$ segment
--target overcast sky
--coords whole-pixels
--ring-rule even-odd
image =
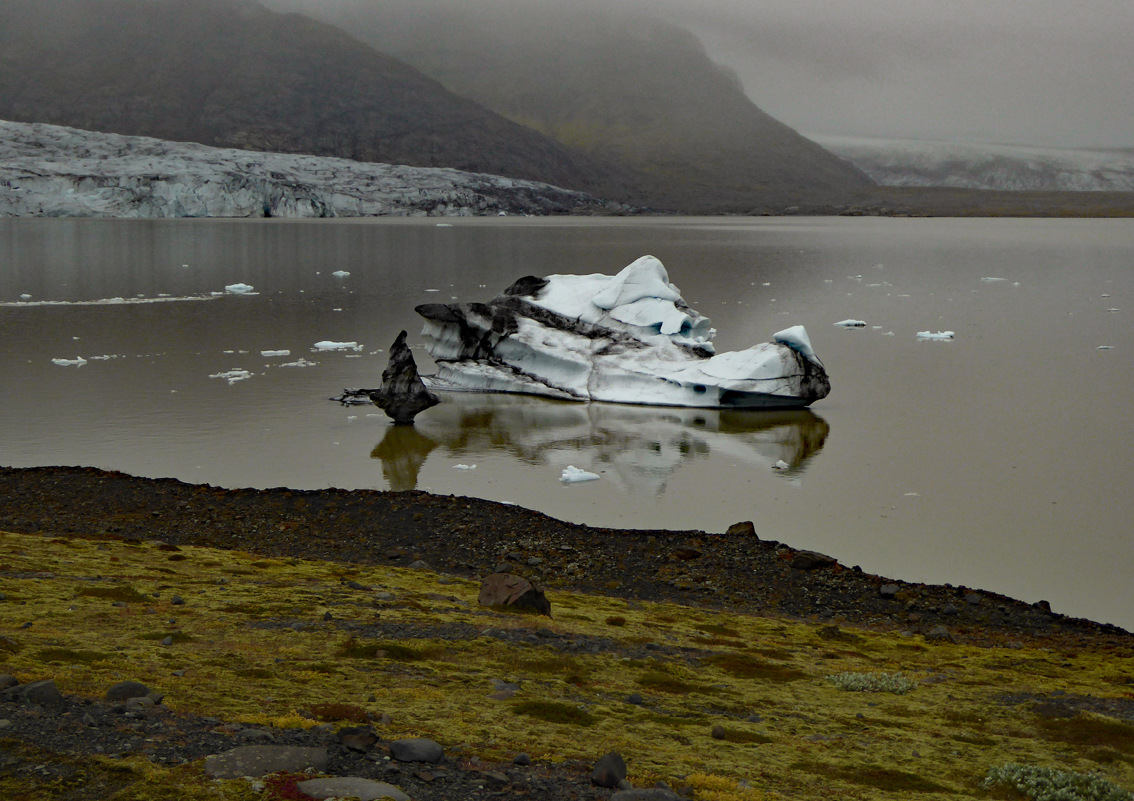
[[[752,100],[771,115],[802,132],[817,134],[955,139],[1043,145],[1134,147],[1134,0],[602,0],[605,7],[646,7],[700,35],[715,60],[736,70]],[[588,3],[596,0],[524,0],[524,4]],[[328,5],[359,0],[290,0]],[[410,6],[431,0],[400,0]],[[470,5],[495,0],[462,0]]]

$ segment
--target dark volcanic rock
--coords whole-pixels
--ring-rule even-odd
[[[389,746],[391,756],[396,760],[403,762],[421,762],[438,763],[444,759],[444,750],[442,746],[433,740],[425,738],[409,738],[391,742]]]
[[[418,373],[416,363],[410,350],[406,343],[407,332],[402,330],[390,348],[390,356],[387,368],[383,371],[381,388],[369,397],[397,424],[411,424],[417,414],[440,403],[440,399],[426,388]]]
[[[550,602],[542,591],[525,578],[508,573],[493,573],[484,578],[478,598],[478,603],[487,606],[510,606],[517,609],[526,610],[549,616],[551,611]]]
[[[597,761],[591,775],[592,783],[601,787],[614,788],[618,786],[619,782],[626,778],[627,772],[627,767],[619,752],[609,752]]]

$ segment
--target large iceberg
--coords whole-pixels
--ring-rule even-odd
[[[645,255],[614,276],[595,274],[521,278],[488,303],[423,304],[415,310],[427,320],[422,333],[427,349],[439,367],[431,382],[431,389],[525,393],[562,399],[710,408],[802,408],[830,393],[829,380],[801,325],[774,334],[772,342],[760,344],[743,351],[714,354],[710,320],[688,306],[658,259]]]

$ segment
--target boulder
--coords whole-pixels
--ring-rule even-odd
[[[756,538],[757,536],[754,524],[750,521],[743,521],[731,525],[725,532],[727,536],[744,536]]]
[[[410,797],[398,787],[390,784],[357,777],[331,777],[308,780],[296,783],[296,788],[306,795],[314,799],[321,799],[345,797],[356,797],[361,801],[373,801],[387,797],[397,801],[410,801]]]
[[[65,700],[53,680],[42,680],[9,688],[5,693],[6,697],[18,699],[21,703],[31,706],[40,706],[46,709],[61,709],[65,704]]]
[[[327,768],[328,756],[326,748],[267,745],[254,745],[235,748],[220,754],[208,756],[205,760],[205,774],[210,778],[236,778],[244,776],[257,777],[280,771],[299,772],[311,767],[321,772]]]
[[[106,700],[112,703],[124,703],[133,698],[149,696],[150,692],[149,688],[145,685],[139,682],[133,681],[123,681],[112,686],[106,693]]]
[[[444,757],[444,751],[442,746],[433,740],[425,738],[409,738],[391,742],[389,747],[391,757],[398,761],[405,762],[422,762],[437,763],[442,761]]]
[[[551,605],[543,592],[525,578],[509,573],[492,573],[483,580],[478,599],[479,604],[487,606],[507,606],[519,610],[530,611],[551,617]]]
[[[596,762],[591,775],[591,782],[599,787],[614,788],[618,787],[619,783],[627,777],[627,767],[619,752],[608,752]]]
[[[415,416],[422,411],[440,403],[440,399],[426,388],[419,375],[413,355],[406,343],[407,332],[402,330],[391,347],[388,364],[382,375],[382,385],[378,390],[370,394],[370,399],[399,425],[412,424]]]

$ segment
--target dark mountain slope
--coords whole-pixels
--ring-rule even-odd
[[[599,160],[640,174],[632,202],[694,210],[748,210],[765,203],[815,199],[835,200],[873,184],[863,173],[764,113],[746,97],[736,77],[712,62],[694,35],[654,19],[572,4],[448,3],[436,0],[410,3],[346,0],[333,7],[333,20],[377,48],[409,62],[455,91]],[[301,4],[306,0],[268,0],[277,3]]]
[[[295,14],[278,14],[247,0],[0,0],[0,119],[50,123],[92,130],[257,150],[315,154],[423,166],[444,166],[545,181],[569,188],[620,190],[605,172],[554,141],[457,96],[408,65],[377,52],[333,26]]]

